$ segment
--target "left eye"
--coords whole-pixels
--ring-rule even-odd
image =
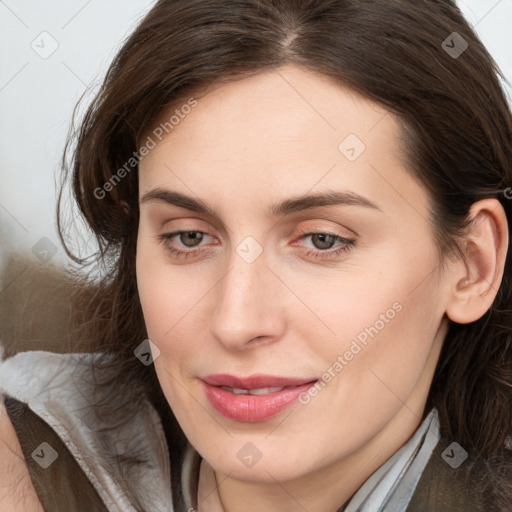
[[[311,233],[303,233],[300,239],[312,237],[314,247],[316,242],[320,241],[320,245],[327,244],[327,249],[325,246],[321,249],[313,249],[315,250],[308,249],[304,251],[306,256],[316,259],[331,259],[341,255],[344,252],[348,252],[355,244],[355,240],[346,238],[336,234],[320,232],[315,232]],[[341,243],[337,248],[330,250],[324,250],[332,248],[332,242],[337,240]]]

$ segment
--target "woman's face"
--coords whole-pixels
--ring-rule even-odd
[[[429,222],[428,195],[407,171],[398,146],[399,129],[396,119],[384,109],[315,73],[288,66],[215,88],[190,107],[166,113],[163,123],[176,113],[172,127],[147,134],[157,143],[140,163],[140,221],[137,250],[137,283],[149,337],[156,347],[155,367],[163,392],[188,439],[215,470],[237,480],[269,482],[298,478],[327,470],[336,478],[336,469],[361,466],[360,474],[380,465],[406,441],[419,424],[447,325],[445,310],[448,292],[440,267]],[[262,376],[260,380],[236,381],[221,377],[207,385],[204,379],[219,374],[241,378]],[[230,391],[234,387],[258,392]]]

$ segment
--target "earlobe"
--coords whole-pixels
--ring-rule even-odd
[[[484,199],[473,204],[470,211],[470,216],[473,220],[467,229],[466,236],[462,247],[465,258],[457,263],[458,267],[454,275],[452,291],[446,314],[453,322],[465,324],[478,320],[489,310],[499,290],[503,276],[509,239],[507,218],[502,206],[497,199]]]

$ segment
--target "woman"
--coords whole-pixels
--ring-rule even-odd
[[[6,487],[45,510],[314,511],[510,510],[512,506],[510,439],[512,360],[509,230],[511,221],[512,115],[499,81],[500,71],[452,1],[415,1],[169,0],[157,2],[120,50],[78,130],[69,167],[75,200],[100,245],[95,261],[104,264],[102,277],[78,296],[88,353],[59,356],[43,352],[18,354],[0,366],[7,415],[3,415],[3,435],[17,457],[18,479],[27,483],[21,493]],[[91,263],[68,252],[78,264]]]

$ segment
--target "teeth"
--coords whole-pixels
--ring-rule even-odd
[[[253,389],[250,390],[237,388],[232,388],[228,386],[221,386],[221,390],[222,389],[226,390],[238,395],[243,394],[259,395],[263,395],[283,390],[285,387],[272,387]]]
[[[262,388],[249,390],[249,394],[254,395],[262,395],[275,392],[280,391],[284,389],[284,387],[270,387],[266,388]]]
[[[227,386],[222,387],[235,394],[248,394],[248,390],[244,389],[236,388],[231,388]]]

